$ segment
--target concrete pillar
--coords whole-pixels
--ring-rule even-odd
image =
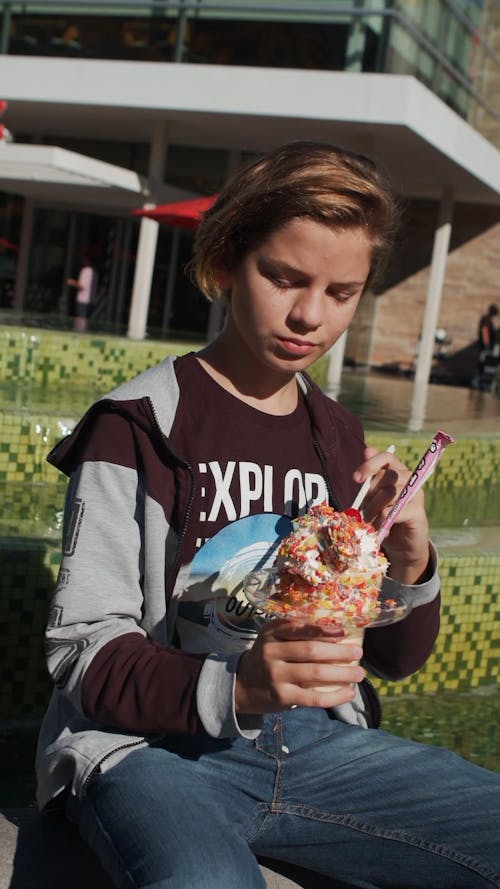
[[[122,252],[123,258],[121,262],[118,282],[116,307],[114,316],[112,320],[115,324],[120,325],[122,320],[123,307],[125,296],[127,276],[132,237],[132,221],[128,218],[125,223],[122,247]]]
[[[362,71],[363,59],[365,48],[366,40],[365,19],[361,16],[357,16],[353,15],[349,27],[347,38],[345,57],[344,70],[349,71]],[[354,6],[360,8],[364,5],[363,0],[354,0]]]
[[[226,315],[226,304],[219,300],[213,300],[210,304],[209,314],[206,338],[208,343],[213,341],[218,335],[223,327]],[[238,150],[230,150],[227,157],[225,180],[226,183],[233,177],[240,167],[242,162],[241,157],[241,152]]]
[[[166,288],[165,292],[162,316],[161,329],[163,336],[169,332],[176,281],[181,233],[180,229],[176,228],[173,232],[170,253]]]
[[[12,16],[11,4],[7,3],[4,3],[2,13],[0,13],[0,54],[7,54],[10,42],[11,22],[11,14]]]
[[[142,340],[145,336],[156,250],[159,224],[154,220],[142,217],[140,227],[128,327],[127,337],[136,340]],[[163,181],[166,154],[167,148],[168,124],[167,120],[158,120],[155,126],[151,146],[148,173],[148,180]],[[144,208],[154,207],[153,203],[145,203]]]
[[[409,429],[413,431],[420,431],[424,425],[428,392],[428,387],[432,364],[436,329],[438,321],[452,226],[453,204],[453,190],[448,187],[443,190],[436,230],[435,232],[429,281],[425,309],[415,373]]]
[[[16,270],[16,279],[13,310],[17,312],[22,312],[25,304],[25,297],[28,280],[29,258],[32,238],[34,207],[31,199],[25,198],[22,217],[19,245],[19,249]]]
[[[73,270],[74,253],[75,245],[77,215],[72,212],[69,216],[69,220],[67,232],[66,249],[64,263],[63,277],[61,287],[61,292],[59,300],[59,313],[65,316],[69,316],[70,312],[70,291],[67,283],[68,277],[74,277]]]
[[[207,342],[210,343],[218,336],[222,329],[226,315],[226,304],[222,302],[218,299],[214,299],[210,304],[210,310],[208,314],[207,338]],[[226,164],[226,171],[225,182],[229,182],[237,172],[241,166],[241,152],[234,149],[228,152]]]
[[[345,349],[347,337],[347,332],[346,330],[326,354],[329,359],[327,374],[326,394],[335,399],[337,398],[341,390],[341,381],[343,366]]]

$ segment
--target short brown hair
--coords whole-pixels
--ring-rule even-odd
[[[191,271],[196,284],[209,299],[222,299],[224,294],[217,282],[217,269],[233,266],[271,234],[294,218],[305,217],[338,228],[364,227],[372,242],[372,261],[367,285],[378,280],[388,260],[399,224],[399,208],[390,184],[380,169],[368,157],[325,143],[297,141],[279,147],[238,172],[223,189],[214,204],[205,214],[196,236]]]

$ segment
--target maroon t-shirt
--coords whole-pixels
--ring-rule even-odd
[[[199,365],[193,355],[176,361],[183,388],[179,413],[175,423],[174,440],[180,457],[189,457],[197,481],[188,559],[179,574],[184,592],[169,605],[169,619],[174,619],[183,654],[134,631],[117,636],[101,647],[88,666],[83,680],[82,703],[85,715],[99,724],[137,733],[202,733],[204,729],[197,710],[196,689],[204,652],[241,650],[252,642],[260,623],[258,614],[242,594],[242,581],[247,572],[274,559],[277,542],[291,527],[287,512],[302,511],[302,490],[315,499],[315,486],[321,472],[311,439],[308,415],[301,402],[291,416],[275,418],[249,407],[222,390]],[[367,631],[365,641],[365,659],[379,674],[402,679],[416,671],[431,653],[439,624],[439,596],[433,602],[414,609],[403,622]],[[81,426],[79,434],[66,440],[53,464],[70,473],[82,460],[103,460],[136,467],[133,434],[143,434],[144,406],[139,400],[140,429],[110,410],[96,418],[93,412]],[[343,502],[348,502],[353,490],[345,474],[352,474],[353,460],[361,461],[359,425],[337,405],[330,405],[313,390],[310,401],[316,404],[316,416],[323,414],[318,432],[334,483],[343,488]],[[150,463],[150,476],[158,484],[172,476],[155,471],[159,455],[148,452],[155,444],[154,436],[140,452]],[[155,500],[162,503],[161,492],[155,491]],[[324,441],[331,421],[332,435]],[[170,500],[165,491],[164,504]]]
[[[256,409],[230,394],[209,375],[192,353],[177,360],[175,366],[182,394],[170,438],[173,450],[190,463],[195,478],[195,490],[183,552],[185,562],[193,561],[190,575],[177,608],[177,627],[182,647],[191,651],[237,650],[254,639],[256,630],[254,609],[250,607],[241,588],[243,577],[255,568],[273,562],[277,542],[290,531],[290,518],[304,512],[311,505],[327,498],[326,485],[312,439],[309,415],[301,393],[296,408],[290,415],[275,416]]]
[[[209,375],[193,354],[177,359],[175,366],[181,390],[180,402],[170,437],[173,449],[190,463],[195,476],[195,496],[190,518],[189,539],[185,552],[190,560],[198,548],[228,523],[256,513],[276,513],[294,517],[305,512],[310,505],[326,500],[327,492],[318,457],[313,444],[309,416],[301,393],[295,411],[285,416],[275,416],[256,409],[230,394]]]

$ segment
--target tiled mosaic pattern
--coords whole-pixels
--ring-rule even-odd
[[[45,708],[50,685],[45,670],[42,641],[48,606],[58,570],[60,530],[65,480],[45,459],[49,449],[74,425],[92,399],[165,357],[165,343],[135,343],[122,339],[3,328],[0,333],[0,495],[2,506],[0,517],[0,720],[40,714]],[[425,667],[415,676],[400,683],[375,682],[381,693],[387,696],[492,685],[499,680],[499,613],[497,601],[500,584],[500,548],[466,555],[445,553],[440,561],[443,584],[443,614],[441,632],[434,652]],[[461,438],[448,449],[425,489],[432,510],[460,497],[467,503],[467,516],[479,515],[499,524],[500,437],[471,438]],[[391,437],[403,462],[413,468],[429,443],[427,436],[402,434]],[[368,442],[384,450],[390,442],[385,434],[369,433]],[[181,345],[178,352],[189,350],[189,345]]]
[[[88,385],[88,391],[104,393],[164,359],[167,354],[180,355],[199,348],[201,344],[164,342],[148,340],[133,342],[129,339],[122,337],[54,331],[12,327],[0,327],[0,382],[20,382],[24,387],[34,385],[56,391],[63,385]],[[326,358],[317,363],[313,374],[320,383],[324,382],[326,371]]]
[[[0,482],[40,481],[54,482],[57,474],[55,470],[46,464],[45,459],[50,448],[73,428],[85,408],[71,416],[71,409],[53,413],[34,408],[0,407]],[[500,438],[486,437],[476,439],[465,437],[457,440],[445,452],[433,475],[426,484],[427,497],[431,498],[437,493],[448,490],[458,491],[468,488],[491,490],[500,487]],[[411,437],[397,433],[392,436],[399,458],[410,467],[414,467],[429,443],[429,437],[419,434]],[[369,444],[385,449],[388,443],[385,436],[369,433],[367,437]],[[93,397],[89,392],[87,406]]]
[[[485,552],[466,555],[442,556],[440,567],[442,582],[442,610],[440,633],[433,653],[423,668],[415,675],[404,681],[393,683],[373,681],[381,694],[389,696],[412,693],[434,692],[440,689],[459,690],[497,684],[500,676],[500,604],[499,600],[500,580],[500,552],[492,553]]]
[[[38,483],[55,482],[59,473],[46,462],[46,456],[53,444],[67,433],[68,429],[66,422],[53,416],[25,409],[12,409],[0,407],[0,483]],[[68,421],[73,425],[75,420]]]
[[[59,546],[61,537],[65,491],[67,478],[59,473],[60,484],[38,484],[32,485],[17,483],[0,484],[0,539],[8,537],[21,537],[28,540],[45,541]]]
[[[446,449],[434,474],[426,485],[426,490],[436,487],[446,487],[451,484],[454,489],[465,487],[482,485],[491,486],[500,484],[500,437],[461,437]],[[414,468],[430,443],[430,436],[400,434],[394,433],[390,436],[369,432],[366,437],[369,444],[384,450],[392,442],[396,444],[397,454],[408,467]]]
[[[425,496],[427,509],[433,527],[453,527],[458,525],[477,524],[479,519],[481,524],[500,524],[500,436],[466,437],[459,436],[445,451],[435,471],[425,484]],[[367,432],[367,442],[383,451],[391,441],[395,443],[398,457],[411,469],[415,467],[431,441],[429,436],[393,433],[390,440],[385,435]]]
[[[44,652],[44,629],[47,617],[48,604],[53,589],[59,558],[59,548],[40,541],[12,537],[0,539],[0,560],[2,567],[0,574],[0,649],[2,653],[0,672],[0,721],[41,714],[45,708],[50,690],[50,681],[45,667]]]
[[[477,553],[466,556],[443,556],[441,565],[443,605],[441,630],[434,652],[424,668],[408,680],[392,683],[374,680],[381,695],[388,696],[436,692],[441,689],[460,690],[495,684],[499,680],[500,660],[498,585],[500,573],[500,553]],[[25,715],[38,715],[45,707],[49,686],[42,653],[42,640],[49,603],[57,574],[59,550],[53,542],[0,537],[0,558],[2,565],[0,580],[0,649],[2,653],[0,672],[0,721]]]
[[[401,682],[392,683],[374,680],[381,695],[387,696],[435,692],[442,689],[467,689],[493,685],[498,682],[500,669],[498,628],[500,619],[498,600],[498,579],[500,575],[500,553],[476,553],[466,556],[444,556],[441,561],[443,607],[441,629],[434,653],[419,673]],[[48,607],[57,574],[59,551],[55,543],[11,537],[0,539],[0,557],[2,564],[0,587],[0,649],[2,653],[0,672],[0,720],[39,714],[45,707],[49,686],[42,653],[42,640]]]
[[[3,382],[18,381],[26,385],[30,383],[54,387],[70,383],[87,381],[101,391],[105,391],[127,380],[148,367],[161,361],[167,354],[166,344],[159,341],[145,341],[131,343],[127,338],[99,336],[91,334],[76,334],[69,332],[33,330],[13,327],[2,327],[0,331],[0,378]],[[169,342],[168,354],[182,354],[194,347],[187,343],[172,346]]]
[[[48,331],[3,327],[0,331],[0,380],[2,385],[18,383],[16,401],[7,400],[0,389],[0,459],[0,480],[31,480],[43,472],[44,454],[71,428],[94,398],[163,359],[167,352],[166,343],[149,341],[133,342],[125,338],[75,334],[70,332]],[[471,438],[462,438],[446,451],[432,479],[427,483],[426,490],[432,493],[435,488],[491,487],[500,485],[500,438]],[[368,442],[383,449],[394,440],[402,461],[413,468],[429,443],[429,436],[400,434],[388,436],[381,433],[369,433]],[[169,354],[180,354],[197,347],[186,344],[168,345]],[[47,394],[51,400],[47,409],[33,409],[32,404],[47,404]],[[77,398],[72,390],[78,383]]]

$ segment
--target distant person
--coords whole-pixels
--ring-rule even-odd
[[[498,306],[495,304],[490,304],[486,313],[481,316],[478,326],[478,337],[477,341],[478,347],[477,372],[472,384],[476,388],[489,388],[491,382],[488,378],[487,368],[492,364],[496,364],[498,361],[496,346],[496,328],[493,319],[498,315]]]
[[[491,304],[488,309],[488,310],[480,319],[478,327],[478,338],[481,351],[482,350],[492,351],[495,344],[496,334],[496,329],[493,320],[498,314],[498,306],[495,304]]]
[[[67,24],[59,37],[53,37],[51,40],[51,45],[53,48],[57,48],[64,54],[80,54],[82,47],[80,39],[81,36],[79,28],[73,24]]]
[[[74,330],[80,332],[87,331],[88,319],[92,310],[93,303],[97,285],[97,273],[88,257],[85,257],[77,279],[73,278],[67,278],[67,284],[77,290],[75,302],[74,321]]]

